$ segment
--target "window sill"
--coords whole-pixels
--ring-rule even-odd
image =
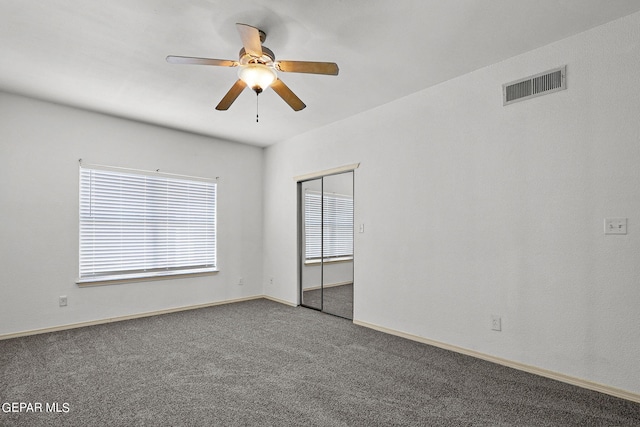
[[[80,278],[76,280],[76,284],[81,287],[128,283],[135,282],[150,281],[196,277],[211,275],[215,274],[220,270],[214,269],[195,269],[197,270],[186,271],[178,271],[160,272],[140,274],[120,275],[103,276],[87,278]]]
[[[343,257],[329,258],[324,260],[324,264],[325,264],[354,261],[352,256],[347,256],[349,257]],[[311,260],[305,260],[304,264],[307,265],[320,265],[322,260],[318,259],[313,259]]]

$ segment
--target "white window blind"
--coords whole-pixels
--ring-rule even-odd
[[[216,184],[212,182],[144,174],[80,167],[80,255],[79,282],[86,282],[212,271],[216,270]]]
[[[305,258],[309,260],[320,259],[323,250],[325,260],[333,258],[348,257],[353,256],[353,200],[352,196],[325,193],[323,204],[320,192],[306,191],[304,208],[305,222]],[[320,226],[324,224],[324,231]],[[321,246],[321,238],[323,243]]]

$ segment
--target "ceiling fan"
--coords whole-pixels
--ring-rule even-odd
[[[219,110],[227,110],[247,85],[258,94],[270,86],[294,111],[299,111],[307,107],[278,77],[277,72],[286,72],[337,75],[339,70],[336,63],[328,62],[319,62],[280,60],[276,61],[274,53],[262,44],[266,38],[266,33],[255,27],[237,22],[236,27],[240,35],[243,46],[239,53],[239,61],[177,56],[168,55],[166,59],[169,63],[178,64],[190,64],[232,67],[239,67],[238,74],[238,79],[215,108]]]

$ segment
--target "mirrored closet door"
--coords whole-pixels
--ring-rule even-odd
[[[299,259],[299,277],[301,305],[348,319],[353,319],[353,265],[354,261],[353,238],[354,197],[353,186],[353,171],[298,182],[299,213],[298,217]]]

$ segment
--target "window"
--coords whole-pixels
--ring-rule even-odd
[[[305,221],[305,260],[320,260],[322,250],[324,250],[324,261],[336,260],[342,258],[351,258],[353,254],[353,200],[352,196],[325,193],[324,202],[321,201],[321,193],[307,190],[305,194],[305,203],[304,207]],[[324,218],[324,231],[321,226]],[[322,236],[324,245],[320,245]]]
[[[99,169],[80,167],[80,262],[78,283],[216,271],[216,183],[194,178],[180,179],[159,174],[141,174],[108,169]]]

